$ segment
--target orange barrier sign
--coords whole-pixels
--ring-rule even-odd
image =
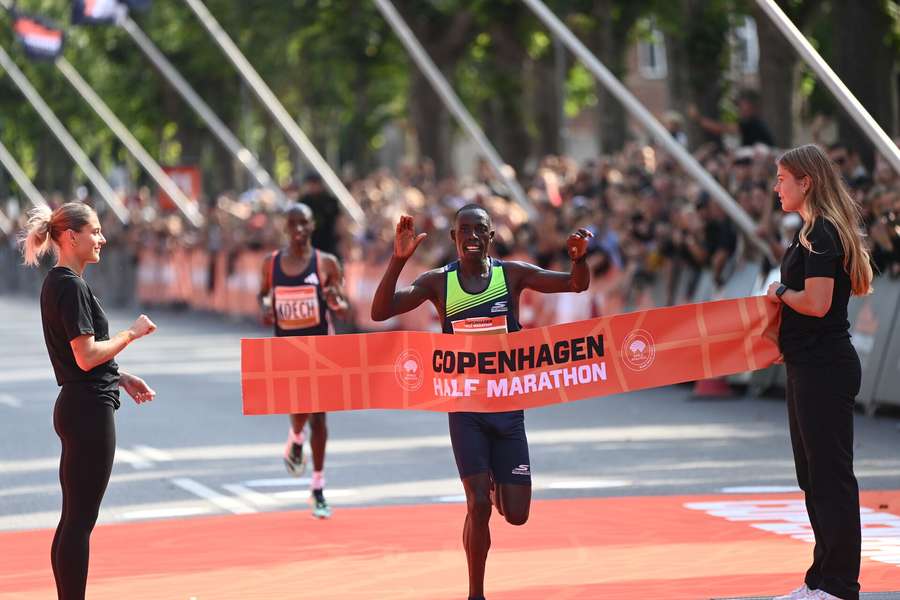
[[[242,385],[244,414],[302,413],[365,409],[399,409],[494,412],[536,407],[760,369],[773,363],[780,356],[774,336],[779,308],[760,296],[647,310],[496,335],[454,335],[407,331],[329,336],[242,339]]]

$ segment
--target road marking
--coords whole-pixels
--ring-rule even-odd
[[[117,447],[114,461],[127,463],[136,469],[145,469],[152,468],[155,463],[136,453],[126,449]]]
[[[12,408],[20,408],[22,405],[22,401],[18,398],[9,394],[4,393],[0,393],[0,404],[6,405]]]
[[[175,485],[208,501],[214,505],[220,508],[235,514],[246,514],[258,512],[254,508],[235,498],[221,494],[210,488],[190,478],[177,478],[169,480]]]
[[[791,493],[800,492],[800,489],[796,486],[762,486],[742,486],[726,487],[721,489],[720,492],[724,494],[743,494],[766,493]]]
[[[261,507],[268,507],[277,506],[278,502],[270,496],[253,490],[239,484],[229,484],[222,487],[249,504]]]
[[[243,482],[243,485],[250,487],[296,487],[308,485],[311,481],[309,477],[303,477],[301,478],[285,478],[263,479],[250,480]]]
[[[123,512],[119,518],[123,520],[136,520],[159,519],[181,517],[195,516],[212,513],[212,509],[208,507],[183,507],[179,508],[152,509]]]
[[[160,462],[165,462],[174,460],[170,453],[150,446],[142,445],[134,445],[132,448],[135,453],[151,461]]]

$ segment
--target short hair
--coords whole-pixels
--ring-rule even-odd
[[[476,210],[484,212],[487,217],[489,221],[492,221],[491,215],[484,207],[479,204],[475,203],[468,203],[463,206],[457,210],[454,216],[454,223],[456,222],[460,214],[464,212],[472,211]]]
[[[308,215],[311,220],[315,220],[315,216],[312,210],[306,203],[302,202],[294,202],[287,205],[283,212],[284,217],[288,217],[297,212],[303,212]]]

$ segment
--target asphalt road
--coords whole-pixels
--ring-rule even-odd
[[[246,417],[240,413],[239,339],[267,336],[266,329],[209,315],[159,312],[150,315],[159,325],[158,332],[129,346],[118,358],[122,368],[145,378],[159,392],[156,401],[139,407],[125,397],[117,416],[118,448],[114,473],[101,510],[100,523],[279,510],[308,510],[308,480],[288,477],[280,460],[289,423],[286,416]],[[536,498],[740,493],[744,491],[786,491],[796,489],[783,398],[694,399],[689,386],[675,386],[534,410],[526,415]],[[59,444],[50,421],[57,390],[43,343],[37,299],[0,295],[0,531],[55,527],[61,502],[57,476]],[[409,504],[462,501],[462,492],[451,453],[444,413],[364,411],[329,414],[330,441],[326,469],[326,494],[336,511],[347,505]],[[900,489],[900,431],[897,416],[868,417],[857,415],[856,470],[862,489]],[[110,311],[111,329],[125,329],[138,312]]]

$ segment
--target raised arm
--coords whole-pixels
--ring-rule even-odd
[[[420,276],[409,286],[400,290],[396,289],[398,278],[406,262],[427,234],[416,235],[412,217],[403,215],[397,226],[392,257],[375,293],[371,310],[371,316],[374,321],[382,321],[414,309],[426,301],[435,299],[434,286],[434,272],[429,272]]]
[[[552,271],[543,269],[527,263],[509,263],[518,275],[518,289],[532,289],[539,292],[546,293],[579,292],[586,290],[590,282],[590,275],[586,261],[586,255],[588,240],[594,235],[586,229],[580,229],[570,235],[567,241],[567,251],[572,262],[570,272]]]

